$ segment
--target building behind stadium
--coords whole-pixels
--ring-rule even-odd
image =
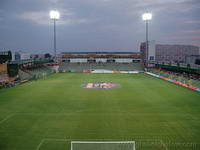
[[[162,62],[181,63],[189,64],[193,63],[198,62],[199,56],[199,47],[190,45],[177,45],[159,44],[155,44],[155,41],[150,41],[149,44],[148,61]],[[144,61],[146,57],[147,59],[146,48],[146,42],[142,42],[140,46],[140,50],[142,57],[142,58]]]

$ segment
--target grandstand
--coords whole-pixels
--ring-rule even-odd
[[[7,62],[8,62],[10,61],[12,57],[11,56],[11,52],[9,51],[1,51],[0,54],[0,88],[6,85],[10,82],[11,78],[10,80],[8,73],[8,69]]]
[[[48,63],[52,60],[46,59],[34,59],[36,60],[31,59],[23,60],[11,61],[12,57],[12,55],[11,51],[4,51],[0,53],[0,87],[3,88],[12,87],[19,84],[25,82],[23,81],[28,81],[34,79],[36,79],[47,76],[53,73],[54,71],[53,67]]]
[[[13,86],[13,82],[16,80],[16,76],[13,77],[10,73],[9,75],[11,68],[10,70],[10,66],[9,69],[7,64],[0,64],[0,88],[7,87],[12,87]]]
[[[77,52],[75,53],[64,53],[62,54],[61,63],[59,69],[60,72],[83,72],[86,70],[102,70],[121,71],[144,71],[143,66],[141,63],[140,55],[139,53],[125,52],[92,52],[94,53],[88,52]]]
[[[19,69],[19,76],[20,80],[28,80],[41,78],[49,75],[55,72],[54,71],[52,68],[52,67],[45,65],[41,65],[36,67],[34,66],[35,67],[24,68],[24,67]]]
[[[7,74],[3,73],[0,72],[0,86],[1,86],[8,83],[9,82],[9,78]]]
[[[169,78],[173,80],[179,81],[186,84],[194,86],[200,88],[200,84],[199,75],[188,74],[190,75],[183,73],[183,74],[175,72],[165,70],[157,69],[149,69],[149,71],[158,75]],[[197,78],[193,78],[194,75]]]
[[[105,70],[122,71],[142,71],[144,70],[142,65],[139,63],[126,63],[128,64],[122,63],[67,63],[65,62],[60,65],[59,70],[61,72],[84,72],[86,70],[98,70],[102,69]]]

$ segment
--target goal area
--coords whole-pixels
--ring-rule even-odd
[[[71,150],[135,150],[135,141],[72,141],[71,144]]]

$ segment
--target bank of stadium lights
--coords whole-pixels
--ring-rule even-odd
[[[148,21],[152,19],[152,14],[150,13],[145,13],[142,15],[142,19],[145,21]]]
[[[55,20],[61,19],[60,18],[60,13],[56,10],[52,10],[51,12],[50,10],[49,16],[50,14],[50,19]]]
[[[143,21],[147,22],[146,23],[146,56],[145,60],[146,58],[145,62],[147,65],[148,61],[148,54],[149,46],[148,41],[149,43],[148,36],[148,23],[151,19],[152,21],[152,14],[150,13],[144,13],[142,16]]]
[[[56,58],[57,54],[56,43],[56,21],[60,19],[60,15],[59,11],[55,10],[51,10],[49,14],[51,20],[52,19],[54,23],[54,51],[55,55],[54,53],[55,57],[55,62],[57,59]]]

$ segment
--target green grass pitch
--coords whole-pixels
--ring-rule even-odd
[[[190,90],[144,74],[92,74],[70,73],[64,73],[62,74],[56,74],[40,80],[29,82],[14,88],[0,90],[0,150],[70,150],[70,141],[136,141],[136,150],[200,150],[200,94]],[[99,89],[87,89],[81,88],[81,84],[89,82],[101,82],[101,81],[117,83],[121,85],[121,88],[105,90]]]

